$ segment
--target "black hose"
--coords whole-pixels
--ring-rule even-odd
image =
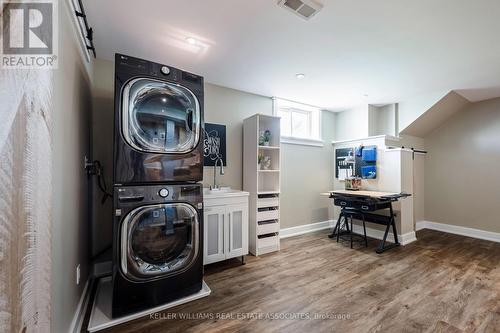
[[[114,196],[109,192],[108,192],[106,183],[103,176],[103,169],[102,165],[99,160],[94,160],[93,162],[95,173],[97,176],[97,182],[99,189],[103,192],[103,196],[101,200],[101,204],[104,204],[108,197],[111,198]]]

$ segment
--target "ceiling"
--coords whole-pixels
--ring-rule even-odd
[[[89,21],[95,32],[95,41],[98,57],[112,60],[115,52],[122,53],[178,67],[204,76],[207,82],[267,96],[276,96],[335,110],[342,110],[356,105],[369,103],[380,104],[396,102],[424,92],[453,89],[472,101],[500,96],[500,0],[424,0],[412,1],[390,0],[322,0],[324,8],[308,22],[277,6],[277,0],[133,0],[84,0]],[[195,37],[198,42],[194,46],[186,42],[186,37]],[[304,73],[306,78],[299,80],[294,76],[298,73]]]

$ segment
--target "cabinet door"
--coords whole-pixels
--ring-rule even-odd
[[[225,237],[226,245],[225,243],[226,255],[226,259],[248,254],[248,205],[229,205],[231,206],[226,206],[227,212],[226,232]]]
[[[225,259],[224,242],[224,219],[226,218],[225,207],[205,207],[204,212],[204,264],[209,264],[215,262],[220,261]]]

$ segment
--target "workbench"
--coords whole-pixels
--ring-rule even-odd
[[[385,226],[385,230],[384,235],[376,251],[379,254],[389,249],[396,247],[400,245],[397,234],[397,230],[395,220],[395,215],[393,210],[392,203],[397,201],[402,198],[410,196],[410,194],[403,193],[357,190],[359,191],[343,190],[334,190],[320,194],[334,199],[334,205],[341,207],[341,212],[332,232],[329,236],[331,238],[339,234],[344,234],[352,232],[348,228],[347,223],[347,230],[341,231],[341,221],[348,210],[350,216],[354,216],[357,219],[362,219],[366,222],[369,222]],[[387,236],[392,226],[393,236],[394,234],[394,243],[386,245]],[[374,212],[389,208],[389,215],[378,214]]]

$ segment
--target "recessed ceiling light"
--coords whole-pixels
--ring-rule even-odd
[[[198,42],[197,41],[195,38],[191,37],[187,37],[186,40],[189,44],[194,45]]]
[[[299,74],[296,74],[296,78],[299,79],[304,79],[305,78],[305,74],[301,73],[297,73]]]
[[[368,94],[364,94],[363,97],[367,98],[369,95]]]

